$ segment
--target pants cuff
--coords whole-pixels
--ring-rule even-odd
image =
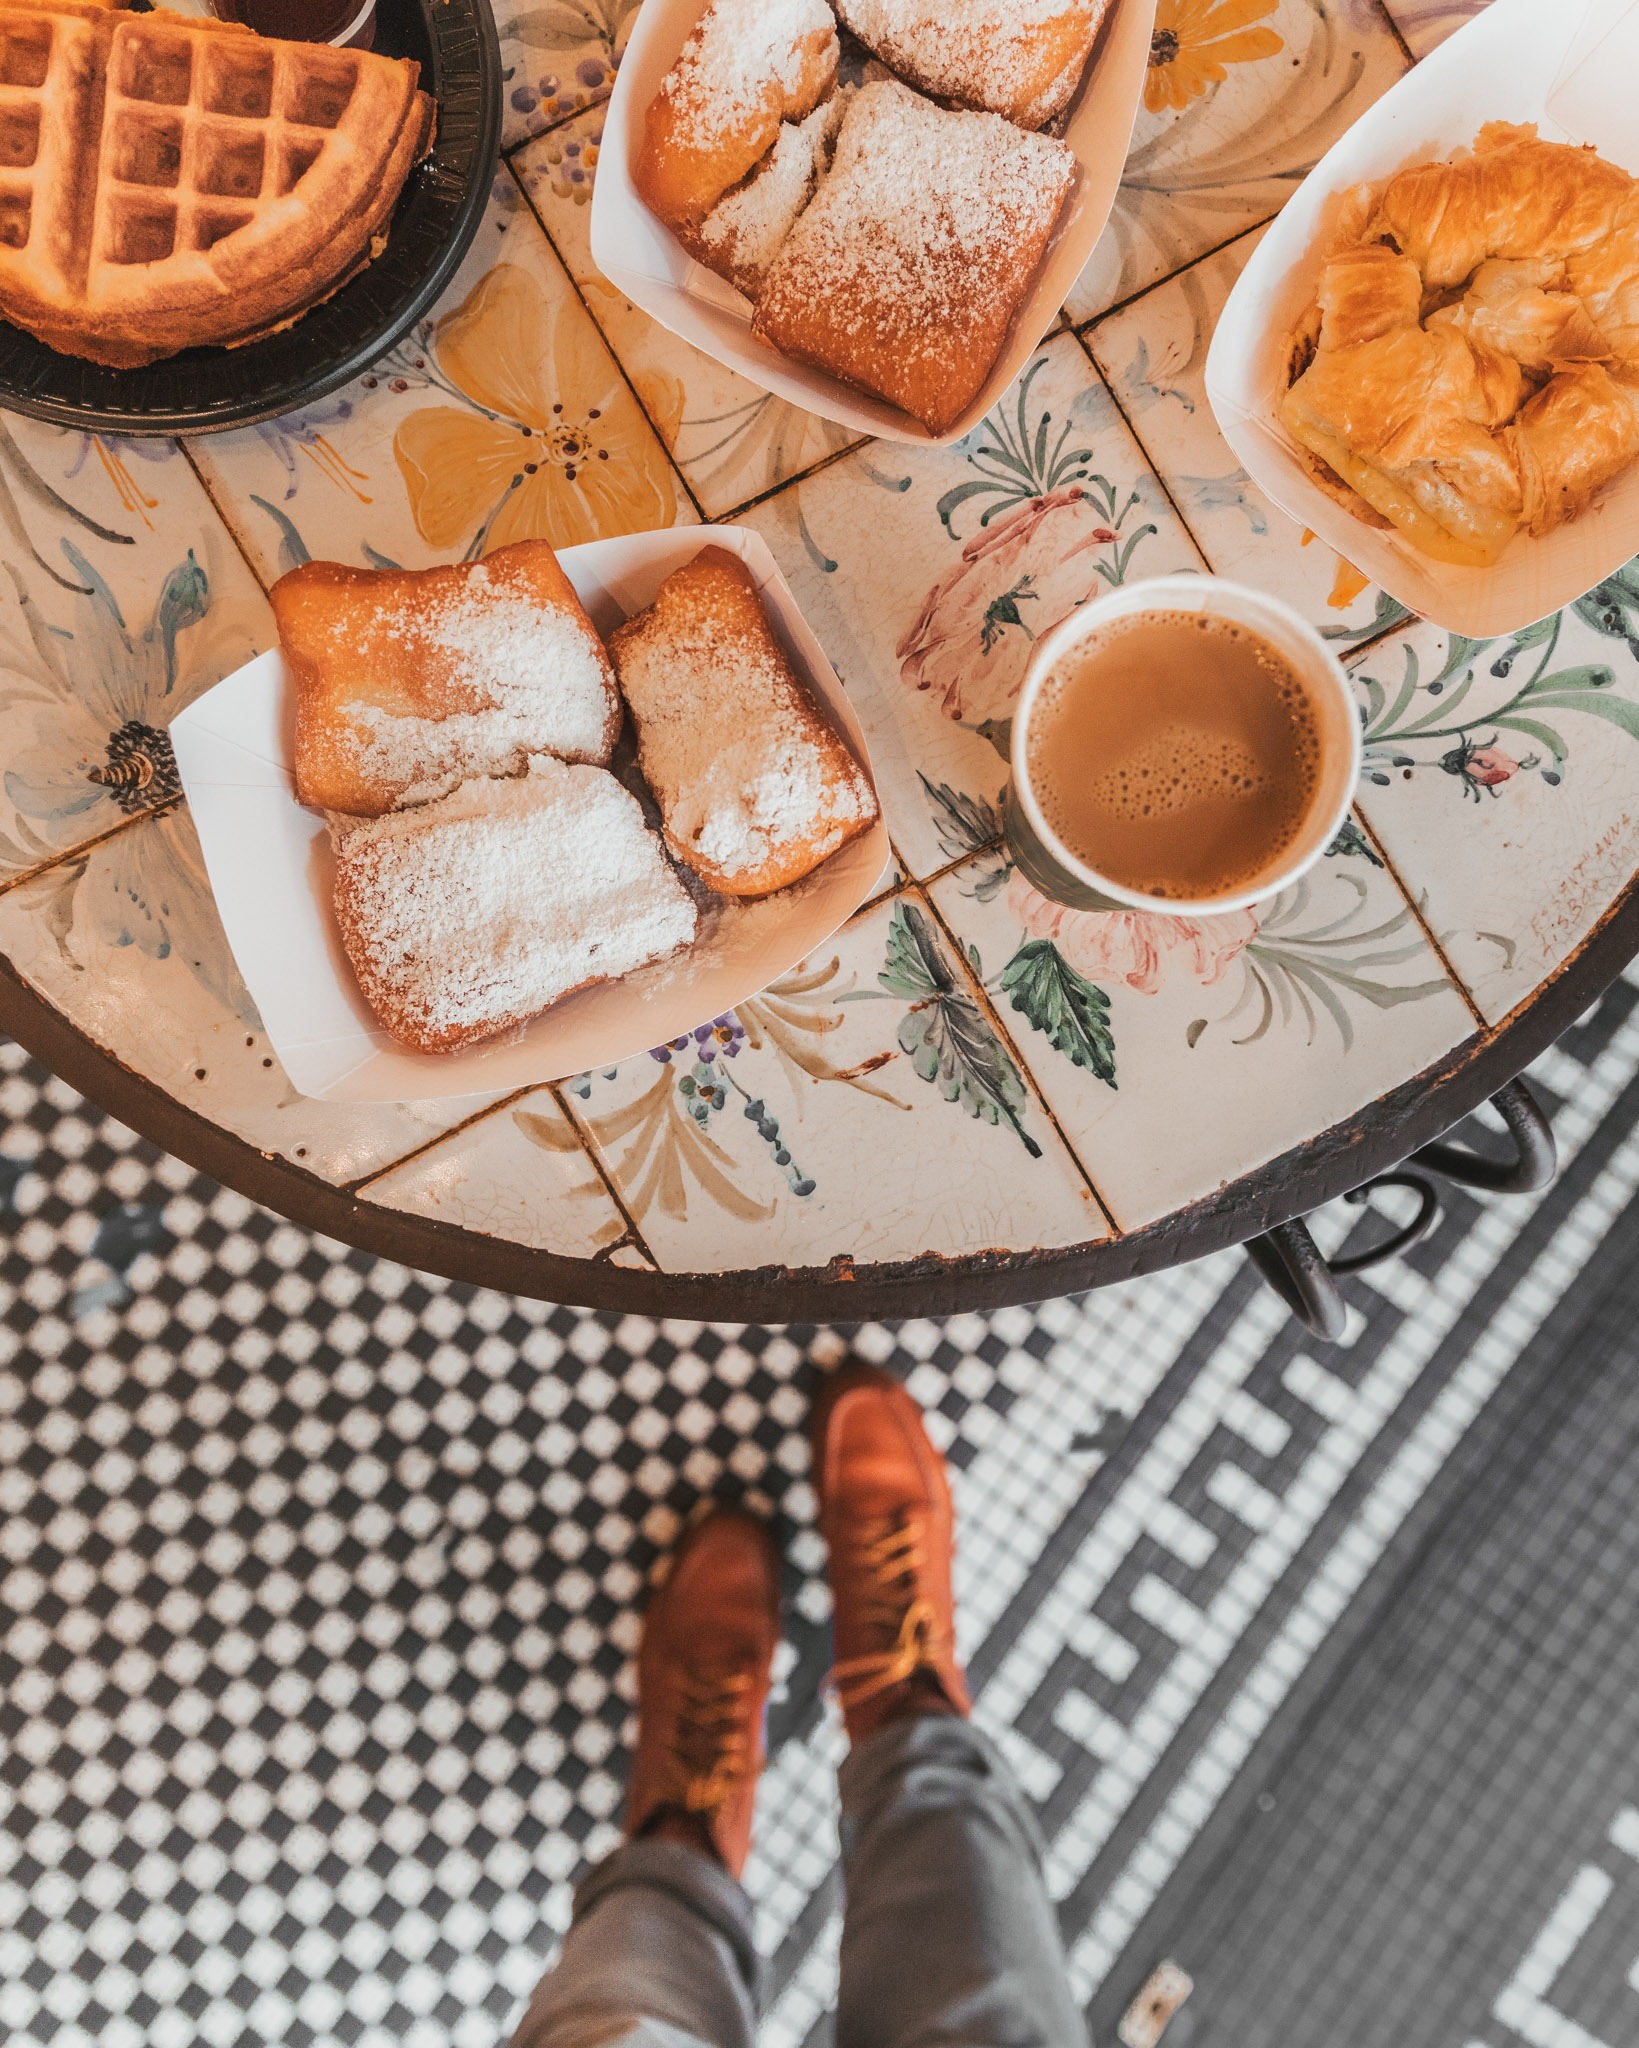
[[[765,1968],[754,1943],[752,1903],[740,1883],[714,1858],[680,1843],[643,1839],[626,1842],[587,1874],[576,1891],[572,1919],[580,1922],[610,1893],[631,1885],[665,1892],[714,1929],[729,1944],[748,1994],[760,2010]]]

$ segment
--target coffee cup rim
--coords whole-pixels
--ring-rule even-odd
[[[1045,849],[1085,889],[1112,900],[1113,905],[1168,916],[1218,916],[1264,902],[1292,884],[1320,860],[1350,813],[1362,763],[1361,727],[1348,677],[1336,654],[1307,619],[1282,600],[1256,588],[1205,572],[1183,571],[1164,574],[1123,585],[1077,608],[1051,629],[1035,646],[1015,707],[1010,740],[1012,794]],[[1047,674],[1063,654],[1106,621],[1134,610],[1211,609],[1258,631],[1271,616],[1280,630],[1300,642],[1313,661],[1304,678],[1318,686],[1322,675],[1338,694],[1348,738],[1348,761],[1321,833],[1306,829],[1292,858],[1268,871],[1255,885],[1230,895],[1196,899],[1161,898],[1123,886],[1073,855],[1047,822],[1026,774],[1026,745],[1030,719]]]

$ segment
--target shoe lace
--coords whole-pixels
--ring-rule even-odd
[[[861,1619],[890,1639],[885,1648],[835,1663],[825,1681],[845,1713],[923,1669],[936,1670],[954,1647],[948,1630],[941,1628],[936,1605],[918,1591],[926,1558],[926,1519],[908,1513],[866,1523],[851,1539],[855,1563],[865,1578],[866,1590]]]
[[[745,1702],[756,1681],[753,1673],[742,1671],[707,1673],[688,1671],[683,1676],[679,1709],[669,1753],[667,1783],[661,1802],[694,1813],[710,1815],[723,1807],[748,1773],[751,1746]]]

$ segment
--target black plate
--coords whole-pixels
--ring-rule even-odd
[[[139,368],[113,370],[64,354],[0,320],[0,406],[60,424],[128,435],[212,432],[271,418],[312,403],[363,371],[407,331],[442,292],[474,237],[488,197],[501,126],[500,58],[494,21],[486,0],[379,0],[374,49],[392,58],[413,58],[421,67],[420,85],[437,99],[437,128],[433,153],[410,173],[392,218],[386,250],[331,298],[284,331],[237,348],[199,347]]]

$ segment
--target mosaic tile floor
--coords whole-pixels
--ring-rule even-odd
[[[1172,1880],[1236,1802],[1265,1729],[1350,1637],[1358,1591],[1614,1233],[1639,1186],[1639,980],[1621,984],[1532,1071],[1567,1160],[1558,1186],[1533,1200],[1454,1196],[1433,1238],[1354,1283],[1348,1340],[1317,1355],[1235,1254],[1091,1297],[953,1321],[844,1331],[661,1324],[508,1299],[388,1266],[292,1228],[156,1153],[8,1046],[0,1058],[5,1250],[0,1300],[0,2039],[105,2048],[486,2048],[501,2041],[565,1923],[572,1875],[616,1840],[637,1603],[652,1563],[702,1496],[743,1494],[774,1514],[788,1557],[788,1630],[750,1882],[776,1986],[765,2038],[777,2048],[824,2040],[835,1965],[834,1719],[816,1693],[826,1656],[826,1605],[802,1428],[816,1374],[849,1343],[906,1376],[957,1470],[962,1638],[979,1704],[1041,1809],[1076,1982],[1101,2031],[1150,1968]],[[1197,2006],[1194,2041],[1228,2044]]]

